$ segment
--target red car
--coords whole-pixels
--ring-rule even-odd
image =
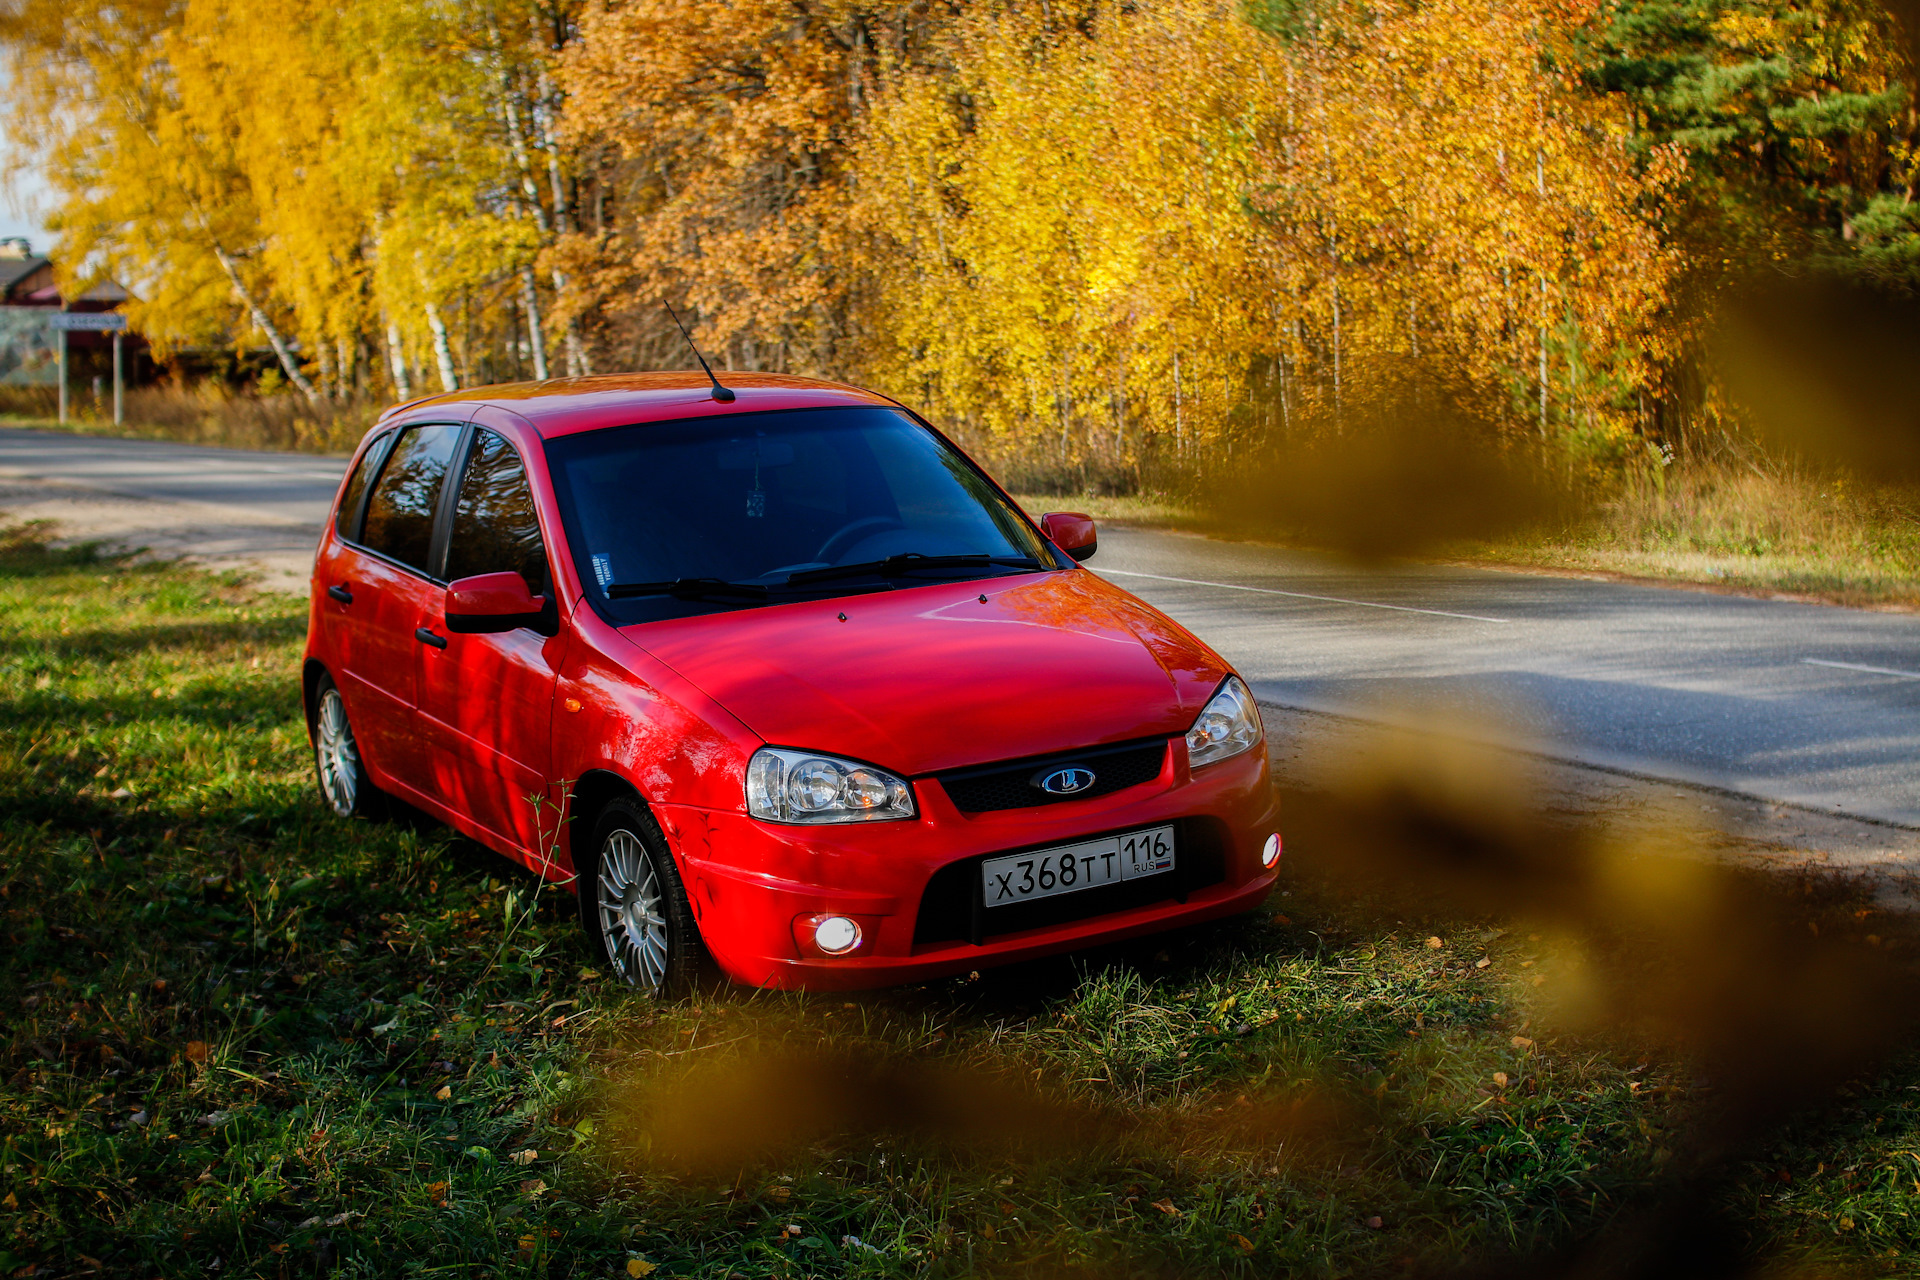
[[[1218,656],[1171,619],[1078,565],[1096,550],[1092,520],[1056,512],[1036,525],[955,445],[892,399],[844,386],[783,376],[728,374],[730,400],[698,373],[580,378],[448,394],[390,410],[358,449],[317,552],[303,680],[321,793],[336,815],[363,815],[391,794],[578,893],[584,928],[613,974],[656,993],[685,988],[708,955],[733,980],[779,987],[853,988],[919,981],[1220,917],[1259,905],[1281,854],[1261,721],[1250,692]]]

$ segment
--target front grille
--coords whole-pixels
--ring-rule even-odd
[[[1160,775],[1167,755],[1167,739],[1158,739],[1030,758],[934,775],[958,809],[967,814],[1024,808],[1105,795],[1149,781]],[[1072,766],[1083,767],[1094,774],[1094,785],[1070,794],[1058,795],[1042,790],[1034,781],[1055,770]]]
[[[1220,883],[1225,879],[1225,831],[1218,819],[1194,817],[1176,820],[1177,867],[1167,873],[990,909],[982,906],[981,863],[990,857],[1002,857],[1013,849],[965,859],[938,869],[930,879],[917,912],[914,940],[916,945],[944,942],[982,942],[988,937],[1057,925],[1172,899],[1184,900],[1190,892]]]

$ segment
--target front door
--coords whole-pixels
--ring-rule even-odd
[[[446,649],[423,649],[419,655],[419,702],[424,729],[433,739],[431,793],[537,863],[548,862],[559,833],[557,796],[549,793],[552,701],[566,632],[548,636],[531,627],[496,634],[453,634],[438,614],[433,625],[446,639]],[[510,441],[494,431],[476,427],[453,506],[443,574],[446,581],[505,571],[519,572],[534,594],[552,595],[545,545],[524,466]]]

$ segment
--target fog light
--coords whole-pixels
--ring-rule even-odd
[[[828,955],[841,955],[855,949],[861,941],[861,931],[856,921],[847,917],[834,915],[822,918],[815,924],[814,937],[815,946]]]
[[[1282,849],[1282,843],[1280,835],[1276,832],[1268,837],[1263,847],[1261,858],[1264,867],[1270,869],[1276,866],[1281,857]]]

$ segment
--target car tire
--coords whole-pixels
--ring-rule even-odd
[[[600,811],[577,882],[582,923],[598,959],[616,979],[660,999],[674,998],[695,989],[706,964],[706,955],[683,883],[657,823],[645,808],[632,800],[617,798]]]
[[[385,814],[384,797],[369,777],[339,689],[329,675],[322,674],[315,689],[313,737],[317,781],[322,802],[336,817],[377,819]]]

